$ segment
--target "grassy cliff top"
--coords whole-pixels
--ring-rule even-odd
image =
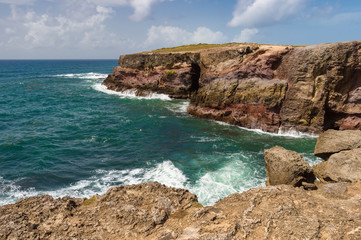
[[[162,48],[146,52],[144,53],[160,53],[181,52],[187,52],[200,51],[204,50],[217,48],[236,47],[240,47],[243,45],[253,45],[257,46],[266,45],[270,45],[268,44],[248,43],[239,43],[231,42],[233,43],[215,44],[208,44],[204,43],[185,45],[175,47],[163,48]],[[292,47],[303,47],[307,45],[305,45],[289,45]],[[282,46],[280,45],[275,45],[278,46]]]
[[[216,44],[212,44],[201,43],[197,44],[194,44],[178,46],[177,47],[163,48],[150,51],[151,52],[155,53],[160,52],[179,52],[192,51],[196,51],[214,48],[229,47],[235,47],[241,45],[249,45],[251,44],[241,43],[234,43]]]

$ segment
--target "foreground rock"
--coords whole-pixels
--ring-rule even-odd
[[[313,170],[319,179],[323,182],[353,182],[361,180],[361,148],[345,151],[334,154],[326,161],[313,166]]]
[[[119,64],[103,83],[110,89],[120,91],[132,89],[140,95],[152,92],[165,93],[176,98],[190,98],[189,113],[199,117],[214,119],[249,128],[256,128],[271,132],[276,132],[280,129],[286,130],[292,129],[304,132],[320,133],[327,129],[361,129],[361,41],[351,41],[353,42],[334,43],[300,47],[251,44],[237,44],[221,45],[217,47],[185,52],[171,52],[163,51],[133,54],[120,56]]]
[[[348,130],[342,131],[328,130],[320,135],[317,141],[314,153],[317,156],[321,157],[326,160],[312,167],[315,174],[320,181],[325,183],[330,182],[355,182],[361,180],[361,131],[356,131]]]
[[[56,200],[49,196],[32,197],[18,201],[16,204],[0,207],[0,239],[139,239],[155,233],[171,216],[174,217],[186,210],[192,211],[199,206],[196,196],[183,189],[168,188],[158,183],[149,183],[130,186],[112,188],[103,196],[95,196],[89,199],[80,199],[64,197]]]
[[[282,185],[256,188],[240,194],[233,194],[210,207],[203,207],[196,201],[196,197],[185,190],[166,187],[157,183],[152,183],[112,188],[104,196],[95,196],[87,200],[72,198],[53,199],[49,196],[32,197],[21,200],[17,203],[0,207],[0,239],[164,239],[299,239],[361,239],[361,181],[351,184],[341,183],[324,185],[314,191],[307,191],[301,188],[295,188],[289,185]]]
[[[283,147],[277,146],[270,149],[264,151],[264,157],[266,165],[267,175],[267,186],[284,184],[291,185],[295,187],[299,187],[303,185],[312,184],[314,183],[316,179],[311,168],[301,155],[294,151],[284,149]]]
[[[351,131],[353,130],[338,131],[330,129],[330,130],[326,131],[320,135],[318,139],[315,147],[314,154],[315,155],[324,159],[327,160],[332,154],[340,152],[345,150],[349,150],[357,148],[361,148],[361,131]]]

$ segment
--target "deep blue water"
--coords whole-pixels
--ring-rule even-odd
[[[209,120],[194,118],[186,113],[187,101],[179,100],[170,100],[167,96],[155,95],[145,98],[136,98],[130,93],[121,94],[106,90],[100,83],[117,64],[117,60],[18,60],[14,61],[2,60],[0,64],[0,205],[14,202],[23,197],[44,194],[49,194],[55,197],[65,196],[86,197],[103,193],[111,186],[151,181],[158,181],[167,185],[186,188],[198,195],[200,202],[208,205],[232,193],[263,185],[266,178],[263,149],[278,145],[300,152],[312,164],[318,161],[312,154],[316,139],[308,136],[299,137],[267,134],[257,131],[251,131]]]

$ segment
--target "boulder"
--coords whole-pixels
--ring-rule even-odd
[[[347,130],[339,131],[330,129],[321,134],[318,139],[316,145],[314,152],[313,154],[326,160],[333,154],[346,150],[351,150],[357,148],[361,148],[361,130]]]
[[[361,179],[361,148],[357,148],[352,150],[344,151],[331,155],[327,161],[318,164],[312,167],[315,174],[320,180],[320,181],[325,183],[330,182],[355,182]]]
[[[266,165],[267,175],[268,176],[266,186],[275,185],[285,184],[300,187],[303,182],[308,183],[314,183],[315,179],[312,169],[304,159],[301,155],[294,151],[283,149],[285,148],[278,146],[273,147],[264,151],[264,157]]]

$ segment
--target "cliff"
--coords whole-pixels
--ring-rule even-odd
[[[140,96],[150,92],[165,93],[174,98],[190,98],[189,113],[202,118],[209,118],[249,128],[255,128],[271,132],[290,129],[306,132],[319,133],[327,129],[361,129],[361,40],[352,42],[334,43],[300,47],[251,44],[229,44],[209,47],[190,49],[184,52],[182,48],[166,49],[153,52],[140,53],[120,56],[118,65],[103,83],[110,89],[118,91],[133,90]]]
[[[266,187],[260,187],[241,193],[235,193],[219,201],[213,206],[204,207],[197,202],[197,197],[186,190],[167,187],[156,182],[127,186],[112,187],[104,196],[96,195],[89,199],[72,198],[66,197],[55,199],[47,195],[22,199],[14,204],[0,206],[0,239],[155,239],[159,240],[180,239],[333,239],[361,239],[361,178],[359,171],[361,164],[360,149],[361,131],[337,132],[330,130],[321,135],[316,145],[315,154],[324,156],[328,156],[328,160],[311,168],[298,153],[277,147],[264,151],[268,177]],[[315,181],[314,172],[323,182]],[[348,155],[350,151],[355,151],[355,155]],[[339,161],[339,165],[335,164],[334,160]],[[339,146],[337,149],[333,148],[335,144]],[[352,133],[352,139],[347,138]],[[345,155],[350,157],[345,161]],[[338,145],[341,140],[344,144]]]

